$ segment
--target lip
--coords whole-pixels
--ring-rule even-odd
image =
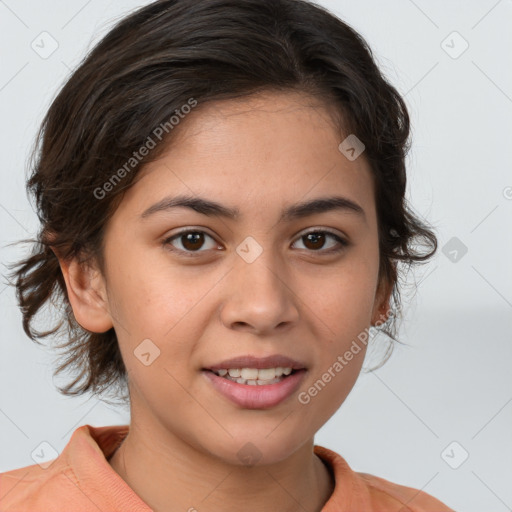
[[[203,370],[235,369],[238,368],[253,368],[260,369],[282,367],[284,368],[289,367],[295,370],[301,370],[306,369],[306,365],[303,363],[281,354],[277,354],[265,357],[257,357],[250,355],[246,355],[238,356],[204,368]]]
[[[255,385],[241,384],[219,376],[210,370],[205,369],[201,372],[209,381],[218,392],[235,404],[246,409],[266,409],[274,407],[287,399],[297,390],[307,373],[307,369],[300,369],[286,377],[277,383],[265,385]]]

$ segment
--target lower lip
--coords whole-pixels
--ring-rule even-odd
[[[294,393],[299,386],[306,373],[306,369],[302,369],[291,374],[277,383],[266,385],[253,385],[241,384],[219,376],[212,371],[204,370],[202,372],[219,392],[237,405],[244,408],[251,409],[264,409],[273,407],[284,401]]]

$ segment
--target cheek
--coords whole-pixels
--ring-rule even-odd
[[[110,270],[111,279],[109,285],[112,295],[113,303],[118,321],[123,323],[132,338],[151,337],[160,339],[174,327],[194,306],[200,299],[202,292],[188,282],[186,276],[170,264],[159,250],[141,250],[131,249],[124,252],[120,243],[112,252],[111,260],[116,262]]]
[[[323,347],[318,352],[318,363],[313,370],[308,382],[304,402],[314,403],[324,411],[334,413],[347,397],[359,375],[366,354],[371,316],[375,298],[377,267],[374,261],[360,259],[356,262],[344,268],[323,287],[321,294],[312,294],[308,300],[312,310],[317,312],[316,324],[319,328],[317,335],[318,342]]]
[[[364,293],[364,290],[360,293],[338,295],[336,302],[332,302],[338,306],[330,309],[327,315],[330,328],[324,331],[321,350],[317,350],[318,362],[312,370],[303,394],[298,400],[305,408],[306,421],[313,430],[320,428],[326,420],[334,414],[343,403],[351,391],[360,374],[367,349],[372,302],[370,293]]]
[[[370,323],[375,297],[377,282],[378,262],[363,259],[358,257],[354,257],[323,282],[321,292],[314,294],[309,294],[308,303],[314,305],[313,309],[318,312],[318,316],[330,329],[330,340],[339,340],[335,345],[357,335],[359,331],[367,327]]]
[[[197,343],[212,313],[205,309],[209,304],[205,297],[219,280],[219,276],[209,274],[193,275],[193,268],[188,272],[169,265],[165,257],[148,263],[146,259],[133,257],[121,260],[119,265],[112,269],[110,287],[112,291],[117,336],[125,365],[140,389],[145,389],[149,393],[165,393],[162,388],[164,382],[168,393],[173,389],[179,397],[181,388],[177,385],[177,381],[189,386],[193,368],[194,355]]]
[[[301,415],[301,425],[311,432],[317,432],[325,423],[340,407],[350,393],[359,375],[366,351],[366,345],[359,343],[357,347],[344,341],[337,344],[333,343],[330,352],[323,360],[323,364],[316,366],[306,384],[297,397],[298,403],[298,411]],[[350,361],[345,355],[350,352]]]

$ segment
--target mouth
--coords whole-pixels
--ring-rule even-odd
[[[235,368],[203,369],[202,373],[214,390],[231,403],[243,409],[271,409],[287,401],[299,388],[307,373],[306,368],[296,369],[289,367],[261,368]]]
[[[204,369],[204,371],[210,372],[217,376],[239,384],[253,386],[259,386],[272,385],[281,382],[288,377],[305,369],[294,369],[290,367],[259,368],[247,368],[224,368],[212,370],[210,369]]]

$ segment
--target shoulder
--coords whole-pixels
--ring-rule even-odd
[[[334,477],[335,485],[333,494],[325,509],[326,512],[333,512],[340,509],[347,510],[347,504],[351,509],[373,512],[455,512],[454,510],[426,492],[399,484],[370,474],[354,471],[343,457],[332,450],[316,445],[315,452],[329,467]]]
[[[22,512],[36,510],[46,506],[58,496],[66,496],[72,488],[76,488],[76,478],[71,468],[62,467],[57,459],[55,467],[50,466],[45,469],[37,464],[19,468],[0,473],[0,510],[4,512],[11,511]]]
[[[355,473],[368,489],[372,505],[376,511],[377,510],[408,512],[453,512],[455,511],[431,495],[421,490],[398,484],[377,476],[365,473]]]
[[[0,473],[0,512],[31,512],[36,511],[55,512],[65,510],[96,511],[106,502],[110,507],[110,502],[122,501],[129,492],[125,484],[110,467],[105,457],[109,455],[122,437],[126,434],[128,427],[123,425],[119,426],[94,427],[90,425],[83,425],[75,430],[67,444],[58,457],[41,463],[23,467]],[[112,499],[109,494],[105,499],[103,490],[116,488],[117,493]],[[128,510],[125,506],[122,510]]]

